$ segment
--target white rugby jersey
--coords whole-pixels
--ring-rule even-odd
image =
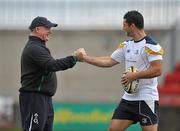
[[[139,41],[136,41],[132,40],[126,41],[120,44],[119,43],[118,49],[113,52],[111,56],[115,61],[120,62],[125,61],[125,67],[127,70],[130,66],[134,66],[139,70],[137,71],[142,71],[147,69],[150,65],[150,62],[156,60],[162,60],[163,50],[161,46],[149,37],[147,36],[144,37],[144,38]],[[128,100],[159,100],[159,97],[157,87],[158,82],[157,81],[157,77],[153,77],[155,78],[143,79],[139,79],[138,92],[134,94],[129,94],[125,92],[125,93],[122,98]]]

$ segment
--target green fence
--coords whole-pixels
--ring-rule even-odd
[[[112,115],[113,112],[116,106],[117,105],[111,104],[105,104],[93,103],[73,104],[67,103],[69,104],[61,103],[54,103],[55,116],[54,121],[54,130],[63,131],[107,131]],[[126,131],[141,131],[139,124],[135,124],[128,128]]]

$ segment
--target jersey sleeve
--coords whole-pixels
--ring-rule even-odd
[[[117,49],[111,54],[111,58],[118,62],[122,62],[121,61],[125,60],[124,49],[125,51],[125,42],[119,44]]]
[[[145,49],[146,54],[147,52],[147,57],[149,62],[157,60],[162,60],[163,58],[164,51],[162,47],[158,44],[155,45],[151,44],[146,44]]]

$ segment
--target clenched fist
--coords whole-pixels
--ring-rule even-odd
[[[77,58],[78,56],[78,59],[82,62],[83,62],[83,58],[86,54],[87,56],[85,49],[84,48],[81,48],[77,49],[75,52],[74,50],[74,54]]]

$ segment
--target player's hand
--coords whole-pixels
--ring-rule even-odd
[[[80,48],[75,51],[74,52],[74,56],[78,57],[79,61],[83,62],[85,60],[83,58],[86,54],[87,56],[85,49],[84,48]]]
[[[135,77],[135,73],[128,72],[124,72],[121,78],[121,84],[125,85],[126,86],[131,82],[136,79]]]
[[[87,55],[85,49],[84,48],[80,48],[75,51],[80,52],[81,52],[83,56]]]
[[[128,72],[124,72],[121,78],[121,84],[125,86],[129,85],[127,84],[129,83],[127,78],[126,77],[126,73]]]

